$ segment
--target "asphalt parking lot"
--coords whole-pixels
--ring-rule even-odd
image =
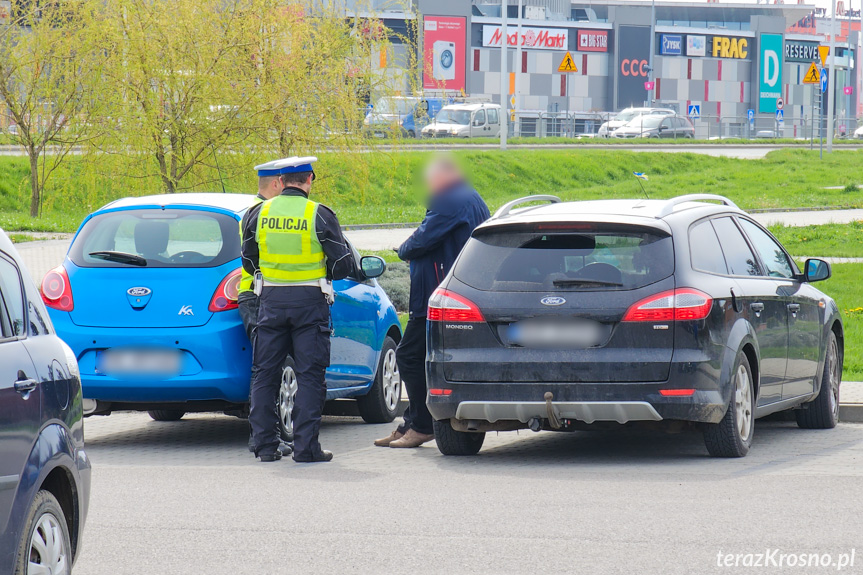
[[[863,547],[859,530],[863,499],[857,496],[863,475],[863,425],[843,424],[831,431],[804,431],[787,422],[758,422],[754,448],[745,459],[727,460],[709,459],[698,433],[663,434],[654,431],[490,434],[481,454],[471,458],[445,458],[432,443],[414,451],[373,447],[372,440],[391,431],[389,425],[367,425],[354,418],[326,417],[321,441],[337,455],[332,463],[298,465],[287,459],[273,464],[257,463],[246,450],[246,422],[226,416],[192,415],[177,423],[156,423],[145,414],[122,414],[86,419],[87,448],[94,467],[91,509],[76,575],[163,573],[559,573],[684,574],[739,571],[717,567],[717,553],[801,552],[846,553],[857,547],[856,567],[843,572],[863,572]],[[741,571],[815,573],[823,570],[775,569]]]

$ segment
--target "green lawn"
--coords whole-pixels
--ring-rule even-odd
[[[845,332],[845,358],[843,379],[847,381],[863,381],[863,281],[863,264],[838,264],[833,266],[833,278],[814,285],[835,299],[842,315]]]
[[[863,206],[863,194],[853,186],[863,182],[863,151],[837,151],[819,161],[817,153],[802,149],[786,149],[773,152],[761,160],[742,160],[687,153],[646,153],[611,149],[513,150],[507,152],[479,150],[452,152],[493,210],[510,199],[530,194],[553,193],[567,200],[638,197],[643,194],[632,172],[647,172],[646,192],[653,198],[665,198],[686,193],[715,193],[727,195],[745,209],[775,209],[787,207]],[[399,151],[348,155],[322,152],[317,168],[316,198],[334,208],[344,224],[420,221],[424,212],[422,170],[432,153]],[[48,184],[42,217],[32,221],[26,214],[29,195],[27,166],[23,158],[1,157],[0,162],[0,226],[7,230],[72,231],[86,214],[116,197],[161,192],[155,183],[103,174],[86,176],[78,158],[72,158],[68,166],[59,170]],[[255,188],[255,176],[249,169],[226,181],[227,190],[249,193]],[[196,191],[215,190],[216,184],[200,185]],[[826,190],[826,186],[843,186],[837,190]]]
[[[863,257],[863,221],[857,221],[849,224],[830,224],[799,227],[774,226],[769,229],[791,253],[797,257],[807,256],[814,257]]]

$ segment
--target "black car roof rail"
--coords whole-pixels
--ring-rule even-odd
[[[684,203],[702,200],[712,200],[719,201],[723,204],[732,208],[739,209],[735,203],[726,197],[714,194],[689,194],[669,199],[664,203],[659,212],[655,217],[658,219],[662,219],[674,213],[676,206]]]
[[[498,210],[494,214],[491,219],[495,219],[506,216],[510,213],[513,208],[521,204],[530,202],[541,201],[546,201],[550,203],[561,203],[562,201],[559,197],[551,195],[533,195],[531,196],[523,197],[509,202],[504,205]]]

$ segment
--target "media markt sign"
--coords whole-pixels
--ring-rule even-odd
[[[761,34],[759,44],[759,68],[758,72],[759,98],[759,112],[774,114],[777,109],[776,103],[782,96],[783,41],[783,36],[779,34]]]

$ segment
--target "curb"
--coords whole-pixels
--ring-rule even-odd
[[[857,403],[841,404],[840,402],[839,411],[839,421],[842,423],[863,423],[863,403]]]

